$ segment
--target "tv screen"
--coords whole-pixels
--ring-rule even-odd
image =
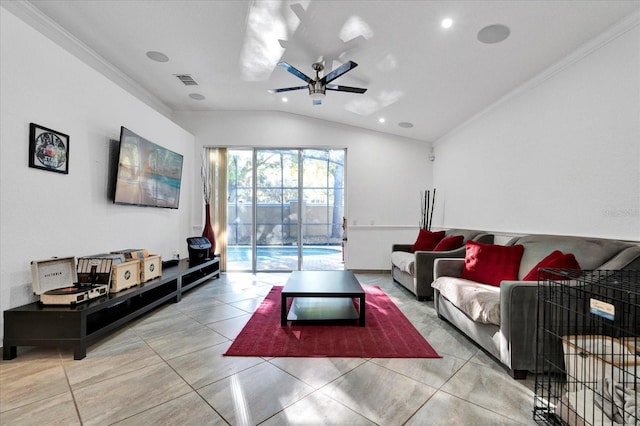
[[[114,203],[177,209],[179,205],[183,156],[149,141],[124,127],[121,128],[118,159],[115,184]]]

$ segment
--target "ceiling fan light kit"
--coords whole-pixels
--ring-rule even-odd
[[[324,65],[319,62],[313,63],[312,66],[316,74],[315,79],[313,79],[286,62],[283,61],[278,63],[279,66],[307,83],[307,86],[299,86],[282,88],[269,90],[270,93],[277,93],[302,89],[307,88],[314,105],[320,105],[322,100],[326,94],[326,90],[330,90],[363,94],[367,89],[329,84],[331,82],[357,66],[357,62],[349,61],[322,77],[319,76],[319,73],[324,70]]]
[[[309,91],[310,93],[310,97],[313,99],[323,99],[326,95],[326,94],[325,90],[317,89],[313,89],[313,91],[310,87]]]

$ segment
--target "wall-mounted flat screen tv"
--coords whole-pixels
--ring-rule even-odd
[[[182,155],[151,142],[124,127],[121,127],[117,168],[116,172],[114,202],[118,204],[124,204],[177,209],[179,205],[183,159]]]

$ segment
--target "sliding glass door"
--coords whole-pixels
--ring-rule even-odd
[[[256,271],[273,270],[298,270],[299,249],[298,214],[299,186],[299,150],[255,150],[256,189],[255,206],[256,216],[255,239],[257,248],[256,253]]]
[[[321,270],[342,269],[342,225],[344,206],[344,150],[308,149],[249,149],[247,150],[228,150],[227,251],[227,271],[286,271],[306,269]]]
[[[344,168],[345,150],[316,150],[308,149],[302,151],[302,186],[301,190],[302,208],[301,238],[303,250],[303,255],[301,259],[301,269],[310,270],[322,270],[343,269],[342,248],[342,226],[344,211]]]

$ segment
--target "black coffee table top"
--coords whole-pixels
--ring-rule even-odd
[[[300,296],[333,297],[339,296],[350,297],[358,297],[364,295],[364,290],[354,275],[352,271],[293,271],[281,293],[290,297]]]

